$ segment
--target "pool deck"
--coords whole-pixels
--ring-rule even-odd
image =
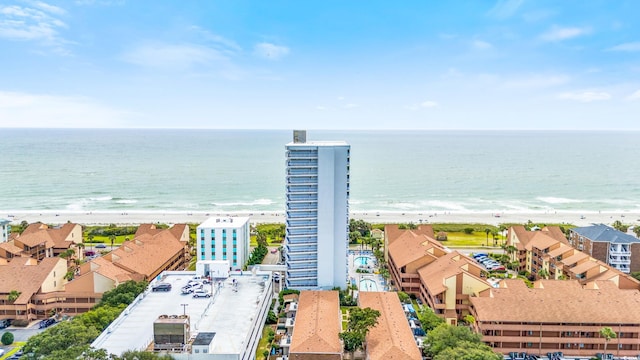
[[[387,291],[389,290],[384,281],[381,275],[373,273],[378,270],[376,261],[371,251],[351,250],[350,249],[348,257],[349,272],[350,284],[358,285],[359,291]],[[372,273],[359,273],[355,270],[361,266],[355,262],[357,257],[367,257],[371,259],[371,262],[366,267],[371,269]],[[363,281],[367,283],[372,280],[375,286],[371,287],[360,287]]]

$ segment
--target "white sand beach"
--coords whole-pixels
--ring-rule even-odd
[[[635,225],[640,224],[640,212],[587,212],[583,213],[565,212],[524,213],[517,212],[479,213],[437,212],[429,213],[423,212],[419,213],[377,212],[351,212],[351,218],[360,219],[373,223],[477,223],[498,225],[504,223],[525,223],[530,220],[535,223],[565,223],[580,226],[585,226],[595,223],[610,224],[618,220],[626,224]],[[114,224],[122,225],[129,224],[135,225],[143,223],[163,223],[167,224],[184,223],[200,223],[210,217],[223,216],[249,216],[252,223],[284,223],[284,212],[226,212],[222,213],[206,212],[145,212],[141,211],[119,212],[81,212],[21,211],[10,213],[0,214],[0,218],[8,219],[13,223],[19,223],[25,221],[30,223],[38,221],[49,224],[58,224],[72,222],[87,225]]]

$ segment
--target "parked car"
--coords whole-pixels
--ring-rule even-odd
[[[161,291],[168,292],[171,290],[172,286],[171,284],[167,283],[158,283],[152,287],[152,291],[155,292]]]
[[[3,329],[11,325],[11,320],[7,319],[2,319],[4,320],[0,320],[0,329]]]
[[[476,253],[472,255],[474,259],[475,258],[476,259],[480,257],[488,257],[488,254],[484,253]]]
[[[95,248],[99,249],[103,249],[107,247],[106,246],[105,244],[99,244],[95,245]]]
[[[203,298],[208,298],[212,295],[208,292],[203,290],[198,290],[193,293],[193,298],[200,298],[205,297]]]
[[[40,320],[39,327],[41,329],[46,328],[54,324],[55,323],[55,319],[51,318],[47,318],[49,319],[45,319],[41,321]]]

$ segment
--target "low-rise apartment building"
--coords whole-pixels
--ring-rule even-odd
[[[398,233],[397,237],[393,238],[388,247],[388,255],[387,264],[389,268],[392,283],[397,289],[419,297],[420,291],[420,281],[418,270],[434,261],[448,252],[439,242],[423,233],[417,233],[412,230],[407,230]]]
[[[412,332],[409,326],[401,304],[396,293],[392,292],[360,292],[358,300],[359,307],[364,308],[370,308],[380,312],[377,325],[371,328],[368,333],[366,339],[365,359],[370,360],[422,360],[422,355],[418,348]]]
[[[55,227],[51,227],[42,223],[32,223],[21,234],[14,236],[8,241],[0,246],[0,257],[8,259],[18,256],[25,256],[40,260],[46,257],[55,257],[70,249],[75,251],[75,258],[81,259],[83,255],[79,245],[82,243],[82,228],[79,224],[68,223]]]
[[[291,339],[288,359],[295,360],[341,360],[343,356],[342,344],[338,334],[342,331],[341,320],[342,322],[338,291],[302,291],[299,296],[296,319]]]
[[[387,239],[390,244],[388,250],[388,266],[392,281],[397,289],[419,297],[450,324],[456,324],[459,319],[468,314],[469,297],[491,286],[484,278],[484,269],[472,259],[455,251],[451,251],[442,246],[440,242],[425,234],[425,231],[419,232],[412,230],[399,230],[394,227],[384,227],[392,232]]]
[[[439,258],[418,270],[420,281],[420,298],[438,315],[442,317],[451,325],[456,325],[458,320],[469,314],[469,300],[471,296],[477,296],[480,292],[492,287],[483,277],[484,269],[473,260],[468,257],[454,251]]]
[[[622,272],[627,273],[640,271],[640,239],[628,234],[624,233],[604,224],[599,224],[590,226],[570,229],[569,236],[569,240],[572,246]]]
[[[0,311],[0,319],[9,319],[27,321],[49,317],[53,314],[73,315],[88,311],[102,296],[90,291],[67,291],[65,287],[66,281],[64,277],[67,272],[67,261],[58,257],[46,258],[40,261],[26,257],[18,257],[10,261],[0,260]]]
[[[177,224],[168,229],[157,229],[153,224],[143,224],[138,229],[133,240],[126,241],[118,248],[101,257],[95,259],[80,266],[78,276],[68,285],[73,289],[84,289],[99,292],[109,291],[121,283],[130,280],[139,281],[144,280],[151,281],[164,271],[183,270],[188,266],[186,255],[188,250],[189,228],[184,224]]]
[[[607,352],[619,356],[637,356],[640,352],[640,312],[634,310],[640,308],[640,291],[633,289],[621,289],[610,281],[594,281],[582,286],[577,280],[564,281],[548,280],[535,281],[533,288],[528,288],[521,280],[503,280],[500,284],[500,288],[491,288],[480,293],[478,297],[472,297],[470,311],[475,320],[474,327],[483,337],[483,341],[500,353],[521,352],[543,356],[550,352],[562,352],[567,356],[592,357],[605,351],[605,339],[601,337],[599,332],[604,327],[611,327],[617,336],[608,343]]]
[[[519,262],[519,269],[525,270],[531,274],[537,279],[555,279],[559,280],[574,279],[578,280],[582,283],[598,280],[607,279],[613,280],[620,288],[625,289],[633,288],[640,289],[640,282],[603,262],[573,247],[562,237],[553,235],[548,231],[527,231],[521,226],[515,226],[509,229],[509,236],[507,242],[507,249],[510,250],[511,259]]]
[[[414,229],[401,229],[398,224],[387,224],[384,228],[383,236],[384,248],[384,258],[388,263],[388,250],[391,244],[394,242],[403,234],[410,231],[417,235],[424,235],[429,238],[434,239],[434,233],[433,229],[431,225],[419,225]]]

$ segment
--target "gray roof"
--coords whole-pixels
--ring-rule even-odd
[[[593,241],[600,242],[606,242],[620,244],[640,243],[640,239],[628,234],[624,233],[604,224],[599,224],[590,226],[574,228],[570,230]]]
[[[197,336],[193,343],[193,345],[209,345],[212,341],[215,336],[216,332],[202,332],[197,334]]]

